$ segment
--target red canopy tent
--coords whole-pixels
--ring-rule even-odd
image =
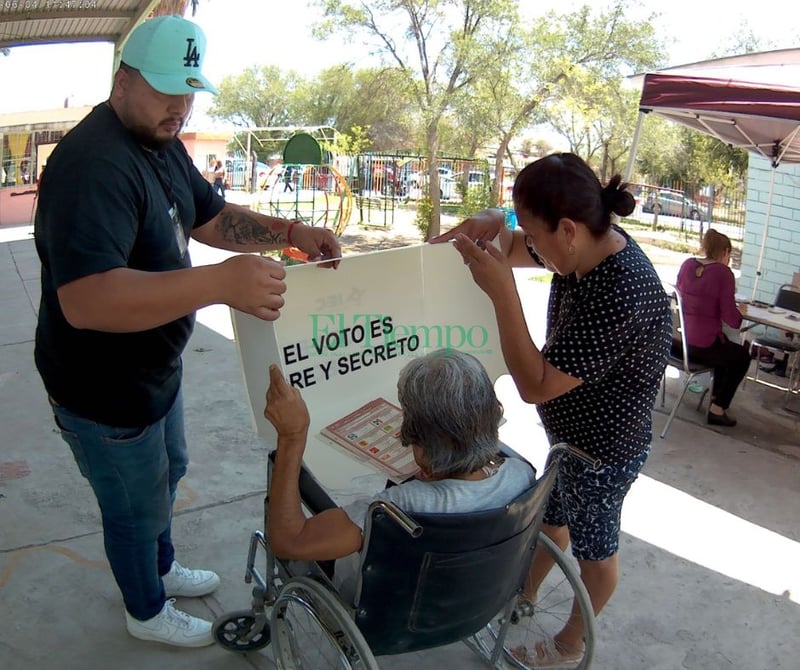
[[[634,78],[643,82],[640,103],[640,115],[625,177],[629,180],[644,114],[653,113],[715,137],[728,144],[745,149],[769,160],[773,168],[764,227],[753,289],[753,297],[761,274],[773,194],[775,171],[781,163],[800,163],[800,49],[788,49],[713,60],[658,71]]]

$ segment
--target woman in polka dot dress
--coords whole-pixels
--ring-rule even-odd
[[[535,403],[551,442],[567,442],[580,448],[600,462],[597,469],[570,455],[562,460],[558,480],[547,506],[542,530],[564,550],[570,542],[596,614],[600,611],[615,590],[618,578],[618,541],[622,501],[650,453],[652,410],[671,344],[671,318],[666,294],[652,264],[633,239],[612,222],[612,214],[628,215],[636,204],[617,175],[604,188],[587,164],[575,154],[550,154],[524,168],[517,177],[512,193],[519,230],[506,229],[502,210],[483,210],[434,242],[453,239],[477,283],[493,301],[505,362],[524,401]],[[541,350],[532,342],[512,274],[513,266],[542,266],[554,272],[548,310],[547,340]],[[576,606],[564,630],[528,651],[537,666],[562,665],[580,656],[583,647],[580,615]],[[551,566],[544,552],[536,552],[525,592],[533,600],[538,586]]]

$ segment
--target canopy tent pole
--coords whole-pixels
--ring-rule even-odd
[[[637,151],[644,118],[648,111],[642,110],[640,109],[636,127],[635,129],[631,147],[629,151],[629,155],[623,179],[623,183],[629,183],[632,176],[635,157]]]
[[[772,166],[770,178],[769,191],[760,251],[754,281],[751,300],[755,300],[757,287],[761,276],[763,261],[772,206],[774,188],[775,176],[777,169],[777,165]]]

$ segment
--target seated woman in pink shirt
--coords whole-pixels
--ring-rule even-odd
[[[748,350],[740,344],[730,341],[723,332],[722,323],[737,329],[741,325],[742,317],[735,301],[735,279],[729,267],[731,248],[730,238],[710,228],[703,239],[702,246],[706,258],[689,258],[682,265],[679,271],[676,287],[682,296],[687,340],[689,345],[689,356],[691,361],[714,367],[712,395],[707,420],[708,424],[731,427],[736,425],[736,420],[729,417],[726,412],[740,383],[748,370],[750,359]]]

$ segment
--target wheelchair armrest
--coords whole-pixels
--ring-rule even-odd
[[[299,479],[299,488],[302,502],[313,514],[317,514],[327,509],[336,508],[337,506],[324,488],[305,465],[304,463],[301,467]],[[269,458],[274,464],[276,451],[274,450],[269,453]]]

